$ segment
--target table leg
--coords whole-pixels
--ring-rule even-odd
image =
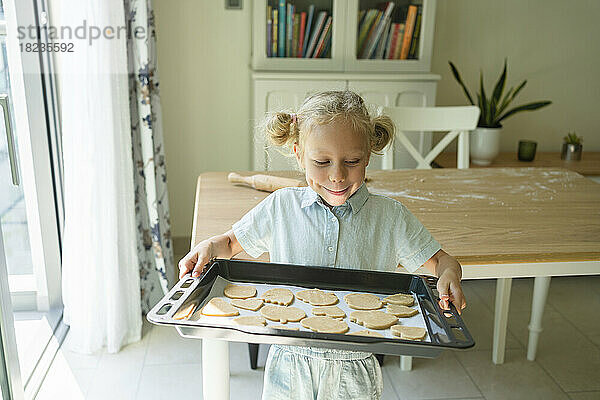
[[[495,314],[494,325],[492,360],[494,364],[503,364],[504,360],[507,325],[509,307],[512,278],[498,278],[496,284]]]
[[[552,277],[536,277],[534,281],[534,288],[530,323],[528,327],[529,331],[529,338],[527,355],[527,359],[531,361],[535,360],[536,353],[539,336],[542,330],[542,319],[545,306],[551,278]]]
[[[412,356],[407,356],[401,355],[400,358],[400,363],[401,371],[411,371],[412,369]]]
[[[203,386],[203,398],[213,400],[229,400],[230,395],[229,390],[229,342],[224,340],[206,339],[202,339],[202,364]]]

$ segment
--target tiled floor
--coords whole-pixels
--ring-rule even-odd
[[[526,349],[533,279],[513,280],[506,356],[504,365],[494,365],[491,361],[493,310],[495,291],[495,281],[469,281],[463,282],[469,305],[463,316],[477,343],[474,349],[462,352],[445,352],[437,359],[413,359],[413,371],[401,372],[397,358],[387,356],[384,365],[384,399],[570,399],[577,400],[600,399],[600,276],[553,278],[543,322],[545,329],[541,337],[536,362],[526,360]],[[126,347],[116,355],[102,354],[91,356],[77,355],[67,350],[68,339],[56,359],[38,396],[39,399],[75,398],[106,399],[202,399],[201,341],[180,338],[174,329],[145,325],[143,341]],[[261,347],[258,371],[250,370],[246,344],[230,343],[231,399],[260,399],[266,347]]]

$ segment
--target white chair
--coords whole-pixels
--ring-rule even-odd
[[[395,141],[399,142],[417,162],[417,169],[426,169],[431,168],[430,163],[458,136],[457,168],[469,168],[469,131],[476,128],[480,112],[479,108],[475,106],[461,106],[459,107],[380,107],[379,111],[388,116],[394,121],[397,129]],[[427,155],[423,156],[414,146],[403,132],[418,132],[449,131],[442,139]],[[394,169],[394,146],[393,142],[384,149],[381,169]]]
[[[480,110],[477,106],[462,106],[458,107],[380,107],[379,111],[392,119],[397,129],[395,140],[383,150],[382,169],[394,169],[394,159],[395,141],[400,143],[417,162],[416,169],[431,169],[430,163],[458,136],[457,163],[457,168],[462,169],[469,167],[469,131],[475,129],[479,118]],[[446,135],[439,141],[431,151],[424,156],[419,152],[404,133],[411,132],[428,132],[449,131]],[[400,356],[401,370],[408,371],[412,369],[412,356]]]

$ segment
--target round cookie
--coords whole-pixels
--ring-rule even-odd
[[[308,290],[303,290],[296,293],[296,297],[302,301],[310,304],[314,306],[327,306],[336,304],[339,300],[335,294],[330,292],[325,292],[319,289],[306,289]]]
[[[392,304],[408,306],[412,306],[414,303],[414,299],[412,295],[408,294],[399,293],[384,298],[383,301],[386,304]]]
[[[208,316],[236,316],[240,314],[236,309],[223,299],[215,297],[210,299],[201,310],[201,314]]]
[[[266,319],[260,316],[254,315],[252,316],[243,316],[233,319],[233,322],[238,325],[253,326],[257,326],[261,327],[266,325]]]
[[[224,295],[229,298],[236,299],[243,299],[250,298],[256,296],[257,291],[255,287],[251,286],[245,286],[229,284],[224,288]]]
[[[399,325],[391,326],[391,331],[393,335],[400,337],[400,339],[413,340],[422,340],[425,336],[427,332],[425,328],[419,327],[412,327]]]
[[[360,311],[355,311],[350,314],[350,320],[366,327],[370,329],[386,329],[398,322],[398,318],[396,316],[384,312],[379,310],[370,310],[366,311],[358,310]]]
[[[302,309],[295,307],[282,306],[270,305],[265,305],[260,311],[261,315],[265,318],[272,321],[276,321],[284,324],[289,321],[293,322],[297,322],[306,317],[305,313]]]
[[[338,307],[336,306],[324,306],[322,307],[314,307],[312,310],[312,314],[316,315],[317,316],[328,316],[334,318],[343,319],[346,315],[344,311]]]
[[[262,299],[254,298],[250,298],[248,299],[232,299],[230,303],[234,306],[238,308],[254,311],[257,311],[263,305],[263,301]]]
[[[364,336],[375,337],[384,338],[385,336],[378,332],[367,330],[363,330],[361,331],[346,333],[349,335]]]
[[[286,306],[290,305],[294,299],[294,294],[289,289],[283,288],[275,288],[268,290],[263,294],[262,298],[265,303],[271,303]]]
[[[358,310],[373,310],[382,308],[383,305],[380,299],[376,296],[372,294],[364,293],[350,293],[343,298],[350,308]]]
[[[346,333],[349,329],[348,325],[344,322],[337,319],[325,316],[315,316],[306,318],[301,321],[302,326],[316,332],[323,333]]]
[[[389,314],[393,314],[397,317],[410,317],[417,314],[419,311],[416,309],[411,308],[403,305],[391,304],[386,305],[386,310]],[[233,305],[233,300],[232,303]]]

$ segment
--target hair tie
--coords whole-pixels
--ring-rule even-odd
[[[297,121],[297,116],[294,112],[294,114],[291,114],[291,123],[294,123],[294,125]]]

